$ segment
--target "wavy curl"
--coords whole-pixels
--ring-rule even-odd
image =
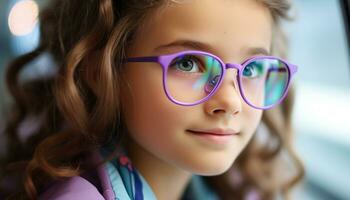
[[[35,50],[17,58],[10,63],[7,69],[6,78],[8,89],[14,100],[5,130],[7,141],[7,156],[1,159],[2,169],[1,180],[17,180],[11,186],[3,187],[9,198],[18,198],[19,195],[12,195],[16,188],[23,188],[21,197],[36,199],[41,190],[49,181],[78,175],[91,167],[83,162],[90,151],[113,140],[121,141],[125,132],[125,125],[121,117],[119,96],[123,75],[122,61],[125,56],[128,44],[133,43],[133,37],[144,20],[154,10],[166,4],[170,0],[133,0],[123,1],[101,0],[78,1],[64,0],[54,0],[40,13],[41,33],[40,44]],[[283,103],[274,109],[264,112],[262,121],[267,128],[267,140],[259,140],[260,131],[257,133],[236,161],[235,165],[225,173],[219,176],[205,177],[206,182],[211,185],[222,199],[243,199],[245,194],[251,190],[255,190],[265,199],[271,199],[280,192],[287,199],[288,193],[303,177],[304,169],[293,148],[292,139],[293,134],[291,120],[293,101],[293,90]],[[285,57],[286,39],[280,26],[280,20],[288,18],[289,3],[285,0],[258,0],[269,8],[274,19],[273,54]],[[59,71],[52,77],[39,78],[21,83],[18,76],[27,64],[46,52],[51,53]],[[28,118],[36,119],[37,127],[26,141],[21,140],[19,129]],[[281,180],[281,175],[289,164],[282,162],[285,155],[293,164],[295,173]]]

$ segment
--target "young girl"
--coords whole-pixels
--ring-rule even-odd
[[[290,190],[303,177],[303,168],[292,148],[291,114],[292,94],[287,92],[298,67],[282,59],[285,42],[280,26],[280,20],[287,17],[287,12],[290,6],[286,0],[185,0],[181,1],[161,0],[93,0],[87,1],[53,0],[40,15],[41,29],[41,40],[37,49],[14,60],[8,68],[7,83],[16,105],[10,116],[5,132],[8,138],[8,156],[2,162],[7,163],[3,178],[7,190],[20,187],[14,181],[23,179],[25,195],[18,193],[8,196],[14,198],[25,197],[33,199],[155,199],[164,200],[187,199],[264,199],[287,198]],[[49,53],[57,64],[57,74],[20,83],[18,76],[28,63],[44,53]],[[34,121],[32,135],[22,143],[19,130],[27,120]],[[22,166],[17,160],[30,160]]]

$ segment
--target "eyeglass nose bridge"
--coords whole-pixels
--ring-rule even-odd
[[[227,63],[224,65],[225,67],[226,72],[229,69],[236,69],[235,77],[237,82],[235,82],[235,87],[236,91],[240,93],[242,96],[242,91],[240,81],[238,80],[239,78],[239,74],[241,70],[244,67],[240,64],[234,63]]]
[[[238,71],[242,71],[240,70],[244,67],[240,64],[232,63],[226,63],[225,66],[226,70],[232,68],[233,69],[237,69]]]
[[[236,76],[238,79],[239,74],[243,68],[244,67],[240,64],[234,63],[227,63],[223,66],[225,66],[225,70],[231,69],[235,69],[237,70],[236,72]]]

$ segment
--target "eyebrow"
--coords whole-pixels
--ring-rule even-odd
[[[176,41],[163,45],[159,46],[155,48],[156,51],[173,47],[183,47],[197,50],[212,51],[214,48],[208,44],[199,41],[189,40],[176,40]],[[264,48],[260,47],[251,47],[246,50],[247,55],[270,55],[270,52]]]

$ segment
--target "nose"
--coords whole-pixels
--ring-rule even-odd
[[[207,113],[214,116],[234,116],[239,114],[242,110],[242,101],[241,99],[237,81],[237,70],[235,69],[229,69],[231,70],[227,70],[224,78],[222,83],[215,93],[205,104],[205,108]]]

